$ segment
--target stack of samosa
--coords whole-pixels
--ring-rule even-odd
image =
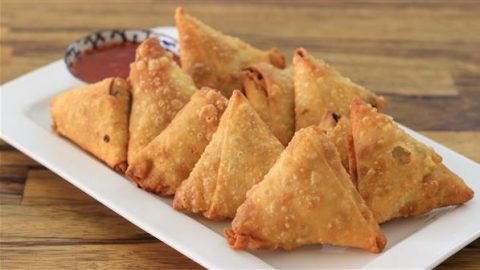
[[[276,49],[261,51],[236,38],[224,35],[185,13],[182,8],[178,8],[175,15],[181,48],[181,68],[176,64],[171,54],[163,49],[156,38],[147,39],[138,47],[128,80],[113,78],[62,93],[51,101],[51,111],[54,130],[92,154],[120,173],[124,173],[143,189],[162,195],[174,195],[173,207],[180,211],[198,213],[211,220],[233,219],[232,228],[224,230],[229,244],[236,249],[291,249],[308,244],[328,244],[360,248],[377,253],[383,250],[387,241],[378,225],[393,219],[424,214],[435,208],[465,203],[473,197],[473,191],[442,163],[442,158],[431,148],[411,137],[388,116],[380,112],[385,105],[384,98],[363,87],[352,82],[323,61],[313,57],[304,49],[295,50],[292,67],[285,69],[285,59]]]
[[[247,191],[256,183],[260,181],[273,164],[283,149],[282,145],[261,119],[243,95],[238,91],[234,91],[227,108],[220,121],[218,129],[188,178],[182,183],[175,196],[173,205],[175,209],[195,213],[200,212],[209,219],[216,219],[233,218],[238,207],[244,200]]]

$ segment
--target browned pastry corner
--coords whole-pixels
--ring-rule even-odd
[[[130,98],[130,93],[126,81],[120,78],[108,78],[97,83],[74,89],[64,92],[54,98],[50,104],[50,109],[53,122],[53,127],[56,132],[74,142],[83,149],[91,153],[117,171],[123,173],[127,166],[128,121]]]

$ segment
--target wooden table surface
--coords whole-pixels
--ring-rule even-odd
[[[451,148],[476,161],[480,162],[480,1],[374,1],[356,2],[302,1],[245,1],[241,4],[225,0],[184,3],[186,10],[222,31],[239,37],[261,48],[276,46],[289,53],[297,47],[302,46],[330,62],[346,75],[386,96],[389,101],[388,112],[400,122]],[[0,140],[0,223],[0,269],[107,268],[118,269],[129,268],[200,268],[199,265],[130,223],[53,173],[4,142]],[[1,0],[1,57],[0,78],[3,83],[62,57],[65,47],[74,40],[97,29],[120,28],[146,28],[173,24],[174,1],[110,1],[11,1]],[[440,265],[438,269],[480,269],[480,242],[478,239]]]

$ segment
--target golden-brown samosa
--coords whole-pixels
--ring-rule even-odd
[[[217,91],[206,88],[199,90],[192,96],[190,101],[184,106],[168,126],[141,151],[137,154],[129,164],[126,174],[141,187],[152,192],[163,195],[171,195],[175,193],[176,189],[182,181],[186,179],[204,150],[218,126],[219,120],[227,105],[227,100]]]
[[[181,63],[183,70],[191,76],[198,87],[208,86],[221,91],[226,97],[230,97],[233,90],[241,88],[241,73],[243,69],[252,64],[262,62],[269,63],[280,68],[285,68],[285,58],[275,47],[268,51],[263,51],[253,47],[237,38],[226,35],[208,26],[185,12],[181,6],[176,11],[175,18],[179,36]]]
[[[313,58],[305,49],[299,49],[295,52],[293,60],[294,72],[295,96],[296,130],[312,125],[317,125],[325,112],[330,111],[340,115],[344,115],[348,114],[349,106],[354,97],[358,97],[367,102],[380,109],[384,108],[385,100],[381,97],[376,95],[371,91],[363,87],[352,82],[348,78],[344,77],[338,72],[322,60]]]
[[[350,119],[346,116],[339,116],[334,113],[330,112],[326,112],[323,117],[319,124],[319,128],[326,131],[328,137],[334,144],[339,154],[342,164],[347,171],[349,173],[354,184],[356,187],[356,176],[355,174],[356,170],[355,155],[353,147],[353,142],[351,126]]]
[[[351,115],[353,142],[356,157],[358,190],[379,223],[385,222],[394,218],[419,215],[427,212],[434,208],[450,205],[456,205],[464,203],[473,197],[473,192],[461,179],[442,164],[442,158],[431,148],[416,140],[400,128],[390,117],[379,112],[356,98],[351,104]]]
[[[188,178],[183,182],[176,192],[173,205],[174,209],[197,213],[201,212],[207,218],[217,220],[228,218],[233,218],[238,207],[244,200],[246,193],[253,185],[261,180],[275,161],[283,149],[282,145],[267,126],[261,119],[240,91],[236,90],[229,101],[228,106],[220,121],[218,129]]]
[[[295,130],[294,90],[292,74],[293,70],[290,68],[282,70],[266,63],[261,63],[252,65],[244,71],[243,86],[244,91],[247,98],[256,111],[264,121],[271,129],[274,135],[281,141],[283,145],[287,145],[291,139]]]
[[[261,182],[257,184],[248,192],[245,202],[240,206],[232,223],[232,229],[224,231],[231,246],[237,249],[284,249],[288,250],[301,246],[311,244],[330,244],[342,246],[363,248],[371,252],[379,252],[383,250],[386,240],[372,214],[354,187],[340,161],[339,156],[333,144],[327,137],[323,130],[313,126],[297,131],[292,140],[271,169]]]
[[[177,112],[188,102],[191,96],[197,90],[191,78],[181,70],[172,58],[171,53],[164,51],[157,38],[153,37],[143,42],[137,49],[136,54],[136,60],[130,66],[130,71],[129,80],[132,86],[132,102],[129,131],[130,139],[129,138],[128,158],[130,162],[137,153],[138,153],[166,127],[174,117]]]
[[[123,173],[127,167],[128,122],[130,95],[127,82],[120,78],[107,78],[97,83],[74,89],[65,92],[55,97],[50,104],[50,108],[53,121],[53,128],[59,134],[71,140],[85,150],[91,153],[117,171]]]

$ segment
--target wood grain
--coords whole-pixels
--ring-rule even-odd
[[[386,96],[389,102],[387,110],[396,120],[453,149],[476,161],[480,161],[480,42],[480,2],[476,1],[335,1],[291,0],[243,1],[212,1],[181,1],[187,11],[222,31],[239,37],[261,48],[277,47],[289,54],[297,47],[303,46],[317,56],[323,58],[352,79]],[[137,268],[143,269],[182,268],[194,269],[200,266],[166,245],[144,232],[6,143],[0,139],[0,269],[83,269],[87,268],[114,269]],[[1,0],[0,5],[0,82],[4,83],[41,66],[63,57],[64,49],[70,42],[97,29],[118,28],[147,28],[164,25],[173,25],[173,13],[178,1],[66,1],[56,0],[26,1]],[[478,239],[440,265],[437,269],[480,269],[480,241]]]

